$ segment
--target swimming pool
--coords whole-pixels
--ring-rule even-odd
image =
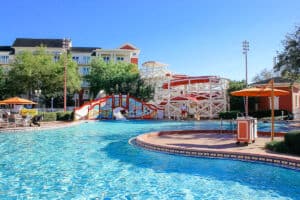
[[[169,122],[147,121],[108,121],[104,122],[90,122],[63,129],[17,133],[6,133],[0,134],[0,199],[30,198],[35,199],[176,199],[300,199],[300,175],[299,171],[292,170],[268,165],[220,159],[212,159],[185,157],[148,151],[128,144],[130,138],[143,133],[160,130],[189,129],[198,129],[208,125],[204,122]]]

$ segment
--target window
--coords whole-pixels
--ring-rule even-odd
[[[88,66],[82,66],[84,67],[80,67],[80,72],[78,72],[82,75],[88,75],[90,71],[90,67]]]
[[[54,55],[53,58],[54,62],[58,62],[60,58],[60,56],[58,55]]]
[[[102,57],[105,62],[109,62],[110,58],[109,56],[104,56]]]
[[[78,56],[74,56],[73,55],[72,60],[78,64],[79,64],[79,57]]]
[[[90,56],[83,56],[83,63],[81,64],[89,64],[90,62]]]
[[[89,90],[84,90],[83,93],[83,99],[89,99]]]
[[[90,85],[88,81],[87,80],[83,80],[81,83],[81,87],[89,87]]]
[[[117,60],[118,61],[124,61],[124,57],[119,57],[118,55]]]
[[[0,63],[3,64],[8,64],[9,62],[9,56],[3,55],[5,56],[0,56]]]

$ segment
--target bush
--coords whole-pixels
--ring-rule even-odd
[[[43,114],[43,121],[56,121],[56,119],[57,117],[55,112],[46,112],[44,113]]]
[[[257,118],[271,117],[271,110],[260,110],[262,111],[258,111],[249,113],[249,115],[254,117]],[[283,115],[286,116],[286,115],[290,115],[290,113],[289,112],[285,110],[274,110],[274,116],[281,116],[282,114],[281,112],[283,111]]]
[[[65,112],[58,112],[56,113],[56,117],[58,121],[68,121],[73,120],[74,114],[73,112],[69,111]]]
[[[287,146],[284,141],[271,141],[273,142],[268,142],[265,147],[270,150],[277,152],[284,153],[288,153],[289,151],[288,147]]]
[[[291,131],[286,134],[285,135],[285,143],[286,145],[289,149],[291,153],[300,154],[300,130],[294,130],[296,131]]]
[[[238,111],[231,111],[227,112],[221,112],[219,113],[219,117],[223,119],[236,119],[239,112],[240,113],[239,111]]]
[[[300,130],[294,130],[296,131],[291,131],[285,134],[284,139],[284,141],[273,141],[266,144],[266,148],[270,150],[282,153],[290,153],[300,155]]]

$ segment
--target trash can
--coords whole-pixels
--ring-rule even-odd
[[[240,144],[238,143],[243,142],[247,144],[249,143],[253,143],[255,142],[255,138],[257,138],[257,122],[256,118],[248,117],[240,117],[242,118],[237,118],[237,144]]]

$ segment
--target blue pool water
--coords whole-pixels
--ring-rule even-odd
[[[212,159],[185,157],[149,151],[127,144],[130,138],[143,133],[160,130],[189,129],[198,129],[208,127],[208,122],[169,122],[147,121],[113,121],[99,122],[95,121],[61,129],[16,133],[6,133],[0,134],[0,199],[127,199],[185,199],[189,200],[200,199],[300,199],[300,172],[269,165],[221,159]],[[218,122],[215,126],[219,126]]]

